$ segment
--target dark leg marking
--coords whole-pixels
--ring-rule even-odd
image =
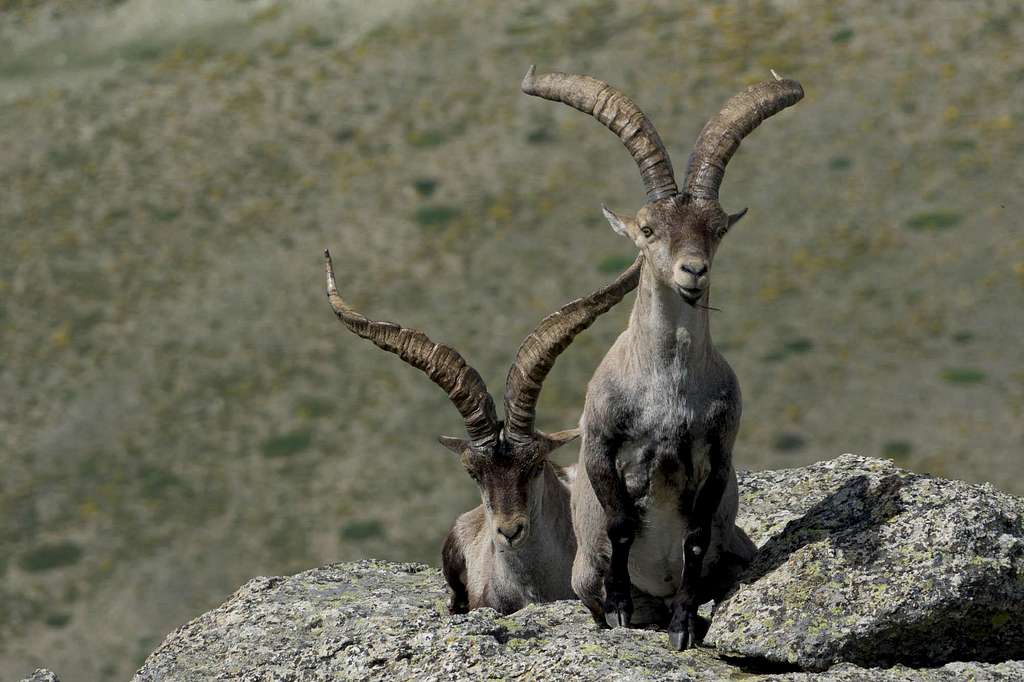
[[[694,647],[702,640],[707,628],[697,613],[699,602],[697,597],[700,586],[700,577],[703,565],[703,559],[710,537],[710,523],[706,532],[702,529],[691,531],[684,541],[684,565],[681,585],[673,600],[673,611],[668,630],[670,641],[678,651]]]
[[[611,559],[608,573],[605,578],[605,617],[610,627],[630,627],[633,611],[631,583],[628,571],[628,563],[629,551],[636,534],[636,522],[625,516],[619,516],[610,520],[608,527],[608,534],[611,544]]]
[[[451,595],[448,608],[450,614],[463,614],[469,612],[469,598],[466,583],[467,578],[466,571],[465,556],[452,528],[445,539],[442,549],[442,570],[447,583],[451,591]]]
[[[683,542],[684,564],[680,587],[673,600],[673,612],[669,627],[669,637],[672,644],[677,650],[692,648],[701,642],[707,629],[696,611],[700,603],[699,595],[707,591],[702,589],[701,580],[704,559],[709,549],[713,516],[718,508],[727,483],[727,471],[725,465],[725,454],[720,444],[716,443],[711,446],[709,454],[710,473],[689,509],[685,509],[685,500],[680,500],[681,512],[689,518],[689,531]]]
[[[607,519],[606,527],[611,549],[608,569],[603,577],[605,590],[604,618],[611,627],[628,627],[632,618],[633,607],[628,569],[629,549],[635,537],[639,525],[633,502],[623,481],[615,468],[615,460],[623,441],[621,436],[598,432],[588,434],[588,451],[585,459],[587,474]]]

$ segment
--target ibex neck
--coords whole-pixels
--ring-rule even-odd
[[[712,348],[707,308],[692,306],[685,302],[674,289],[659,282],[645,263],[642,269],[637,298],[632,311],[629,326],[633,339],[634,360],[641,364],[654,364],[654,369],[666,367],[671,362],[682,362],[689,366],[704,362]],[[697,306],[707,306],[709,295],[706,290]]]

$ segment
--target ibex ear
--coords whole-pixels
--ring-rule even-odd
[[[440,436],[439,439],[440,444],[455,453],[461,455],[469,445],[468,441],[464,439],[446,436]]]
[[[624,219],[609,209],[606,205],[602,204],[602,212],[614,231],[618,234],[632,239],[632,236],[629,232],[628,225],[628,221]]]
[[[580,428],[574,428],[548,434],[545,434],[545,436],[551,446],[549,452],[554,450],[578,438],[580,434]]]
[[[728,215],[728,221],[725,230],[723,230],[723,234],[729,230],[733,226],[737,223],[747,214],[748,208],[746,207],[740,211],[736,213]]]

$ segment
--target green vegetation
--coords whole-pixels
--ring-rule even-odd
[[[525,139],[528,143],[537,145],[551,143],[558,138],[552,130],[552,126],[549,124],[547,125],[539,126],[532,129],[528,132]]]
[[[798,434],[789,432],[784,432],[776,435],[772,443],[773,448],[779,451],[786,452],[793,452],[801,450],[805,447],[806,441],[804,437]]]
[[[414,219],[421,227],[437,230],[442,229],[458,217],[461,213],[460,209],[450,205],[437,204],[439,205],[429,205],[420,207],[415,211]]]
[[[173,491],[188,491],[188,487],[180,477],[164,468],[143,463],[139,479],[141,486],[141,495],[148,499],[157,499],[162,498]]]
[[[77,144],[69,144],[65,145],[50,147],[47,151],[47,160],[49,164],[56,168],[63,169],[77,166],[85,163],[87,156],[86,152],[82,147]]]
[[[323,398],[316,396],[304,396],[297,401],[295,410],[297,416],[308,419],[316,419],[328,416],[332,414],[336,411],[336,405],[332,400]]]
[[[64,612],[51,612],[43,619],[46,625],[52,628],[61,628],[67,625],[71,620],[71,614]]]
[[[975,150],[977,147],[977,143],[974,139],[959,137],[955,137],[944,140],[944,144],[951,150],[957,152],[967,152]]]
[[[309,448],[312,440],[312,429],[303,428],[286,433],[270,437],[264,440],[261,446],[261,451],[266,458],[279,458],[292,456]]]
[[[833,33],[831,37],[832,42],[841,44],[849,42],[854,37],[855,33],[853,29],[848,27],[845,27]]]
[[[448,137],[443,131],[435,129],[419,130],[410,132],[406,138],[410,145],[414,147],[434,147],[443,144]]]
[[[20,558],[18,565],[22,570],[30,572],[42,572],[74,565],[79,562],[83,554],[82,548],[73,541],[60,542],[40,545],[29,551]]]
[[[799,355],[808,353],[813,349],[814,345],[811,340],[803,337],[799,337],[784,342],[780,348],[765,355],[762,359],[767,362],[778,362],[786,359],[794,355]]]
[[[340,532],[342,537],[347,540],[359,542],[378,537],[382,537],[386,534],[384,526],[378,519],[360,519],[346,522],[342,527]]]
[[[956,227],[962,220],[963,216],[959,213],[951,211],[934,211],[916,214],[907,219],[906,224],[907,228],[916,231],[940,231]]]
[[[783,345],[783,349],[786,353],[793,354],[801,354],[809,352],[814,347],[813,342],[809,339],[801,337],[802,338],[796,338],[786,342]]]
[[[299,523],[293,523],[286,519],[282,519],[272,527],[266,537],[265,543],[275,551],[287,556],[301,555],[308,551],[308,538],[304,526]]]
[[[349,127],[341,127],[336,130],[333,136],[334,141],[340,144],[350,141],[356,136],[356,129]]]
[[[830,159],[828,163],[830,169],[836,171],[844,171],[850,169],[852,165],[852,162],[850,158],[846,156],[835,156]]]
[[[948,368],[941,372],[940,377],[948,383],[962,385],[970,385],[984,382],[987,378],[985,372],[977,369],[969,368]]]
[[[628,267],[634,262],[635,258],[624,255],[609,255],[600,260],[597,267],[598,271],[604,274],[614,275],[620,273]]]
[[[294,35],[295,39],[315,49],[324,50],[333,47],[336,42],[334,37],[320,31],[315,27],[306,25],[300,28]]]
[[[166,54],[167,46],[148,41],[135,41],[127,44],[120,48],[119,55],[128,62],[146,62],[155,61]]]
[[[909,441],[901,440],[892,440],[884,443],[882,449],[882,456],[893,460],[899,464],[904,462],[909,457],[913,450],[913,446]]]
[[[164,208],[153,204],[147,203],[146,208],[152,218],[158,222],[170,222],[176,219],[180,214],[180,210],[173,207]]]
[[[434,194],[438,186],[438,180],[434,178],[423,177],[414,180],[413,185],[418,195],[425,198],[428,198]]]

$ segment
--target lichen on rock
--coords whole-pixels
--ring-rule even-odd
[[[60,682],[60,680],[54,672],[43,668],[38,668],[30,676],[22,679],[21,682]]]
[[[683,652],[672,651],[663,633],[647,630],[598,630],[579,601],[532,605],[507,617],[485,608],[463,615],[447,615],[445,582],[437,570],[424,565],[370,561],[326,566],[285,578],[253,578],[222,605],[173,632],[136,673],[135,681],[227,679],[250,680],[422,679],[651,680],[1016,680],[1024,679],[1024,661],[1004,660],[1024,657],[1021,616],[1024,611],[1024,545],[1021,500],[990,488],[913,474],[882,461],[848,455],[805,468],[741,474],[741,524],[762,549],[746,577],[729,598],[717,606],[706,646]]]
[[[847,455],[799,469],[744,474],[741,478],[741,524],[759,546],[759,555],[741,584],[717,610],[707,639],[721,651],[819,670],[842,661],[868,665],[934,666],[957,660],[1000,661],[1024,656],[1024,501],[991,488],[915,474],[882,460]]]

